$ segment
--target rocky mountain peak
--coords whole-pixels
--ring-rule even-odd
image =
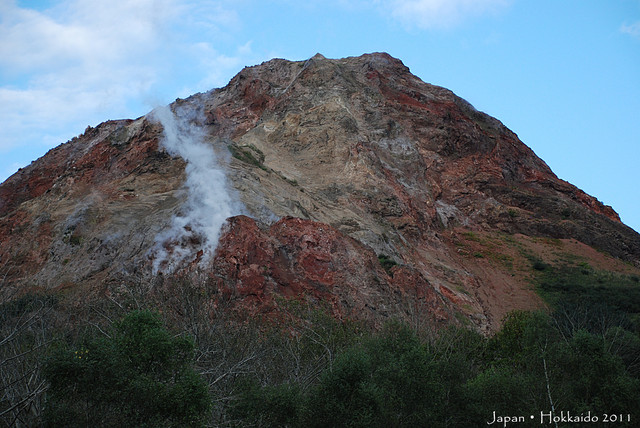
[[[383,52],[342,59],[329,59],[319,54],[303,62],[275,59],[242,70],[225,87],[178,100],[166,109],[135,120],[105,122],[53,150],[0,185],[0,246],[5,294],[40,289],[50,293],[62,290],[82,301],[120,293],[124,287],[153,287],[174,276],[187,277],[212,289],[213,301],[223,296],[252,313],[268,313],[280,296],[326,302],[336,317],[355,317],[378,323],[389,317],[420,318],[432,323],[458,322],[462,317],[484,330],[495,328],[507,311],[541,306],[520,268],[532,254],[544,258],[552,245],[597,259],[593,247],[610,255],[606,263],[640,265],[640,235],[621,223],[614,210],[554,175],[547,165],[498,120],[478,111],[449,90],[423,82],[400,61]]]

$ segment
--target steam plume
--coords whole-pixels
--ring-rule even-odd
[[[212,146],[204,142],[205,135],[202,128],[197,125],[196,114],[193,109],[179,108],[174,112],[168,107],[156,108],[149,117],[161,123],[164,129],[164,137],[161,143],[171,156],[180,156],[186,163],[186,180],[187,200],[181,208],[181,212],[173,217],[170,227],[156,237],[156,244],[152,250],[154,274],[160,271],[172,271],[185,262],[193,261],[198,251],[202,250],[201,263],[211,258],[217,245],[221,228],[227,218],[242,211],[240,203],[235,201],[227,187],[225,174],[219,164]]]

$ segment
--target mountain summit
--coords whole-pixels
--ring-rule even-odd
[[[222,305],[251,314],[268,314],[281,296],[326,304],[335,316],[380,322],[391,317],[427,323],[470,322],[483,331],[495,329],[507,311],[543,306],[528,281],[532,260],[548,263],[571,256],[614,271],[640,272],[640,235],[622,223],[614,210],[554,175],[548,166],[499,121],[479,111],[447,89],[427,84],[411,73],[401,61],[382,52],[344,59],[328,59],[319,54],[300,62],[276,59],[242,70],[225,87],[178,100],[139,119],[105,122],[51,151],[0,185],[0,252],[3,299],[33,291],[59,294],[82,303],[138,290],[176,289],[187,281],[207,291],[213,308]]]

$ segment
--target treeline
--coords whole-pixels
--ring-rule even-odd
[[[603,421],[603,414],[620,416],[616,426],[636,426],[640,404],[640,338],[638,334],[594,317],[588,324],[578,324],[584,313],[573,319],[571,313],[514,312],[508,316],[500,332],[488,339],[466,328],[449,328],[436,335],[422,335],[402,323],[390,323],[376,333],[355,324],[341,324],[320,312],[306,311],[308,317],[292,323],[290,331],[228,324],[214,347],[196,343],[193,336],[167,328],[158,312],[133,311],[107,327],[89,329],[80,335],[60,336],[50,343],[41,358],[31,356],[38,370],[28,372],[47,388],[35,412],[25,408],[18,419],[8,408],[6,382],[2,404],[3,418],[7,426],[201,427],[205,426],[324,427],[480,427],[501,417],[527,417],[520,426],[556,426],[552,423],[540,424],[540,413],[599,416],[600,421],[587,426],[611,426]],[[25,343],[24,352],[34,343]],[[4,355],[3,365],[10,364]],[[557,426],[577,426],[570,423]]]
[[[261,384],[249,376],[242,392],[229,411],[241,422],[237,425],[311,427],[345,426],[354,427],[485,427],[498,416],[524,416],[527,422],[521,426],[540,426],[541,413],[584,415],[597,415],[601,421],[588,426],[611,426],[602,420],[604,414],[624,415],[622,426],[637,426],[640,407],[640,337],[617,326],[589,331],[588,326],[570,330],[559,327],[558,319],[543,313],[514,312],[507,318],[501,331],[488,339],[466,329],[450,328],[431,340],[421,340],[412,330],[401,324],[390,324],[381,332],[362,339],[358,343],[343,350],[320,375],[316,383],[306,386],[294,381],[277,385]],[[577,426],[561,423],[557,426]]]
[[[337,321],[321,310],[296,301],[279,302],[280,311],[272,322],[232,316],[226,307],[211,307],[211,288],[187,282],[155,286],[155,297],[134,295],[131,289],[111,299],[75,312],[53,296],[29,295],[0,305],[0,426],[183,427],[417,427],[470,427],[503,426],[509,417],[508,426],[637,426],[640,415],[640,337],[633,291],[626,303],[622,291],[635,285],[635,278],[612,278],[616,293],[601,299],[608,278],[585,268],[555,271],[549,266],[538,266],[540,286],[553,294],[553,312],[513,312],[505,319],[501,331],[487,338],[469,329],[455,326],[437,331],[392,321],[377,331],[361,323]],[[581,304],[574,282],[578,281],[600,300]],[[590,423],[539,418],[552,412],[557,417],[591,417]],[[582,277],[593,278],[594,285]]]

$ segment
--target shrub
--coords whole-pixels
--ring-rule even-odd
[[[391,325],[378,337],[373,338],[340,354],[332,367],[324,372],[317,386],[308,396],[304,426],[315,426],[388,427],[439,426],[435,421],[442,410],[444,399],[440,367],[431,353],[405,325]]]
[[[382,254],[378,256],[378,258],[379,262],[388,275],[393,276],[392,273],[391,269],[398,264],[394,260],[388,256],[384,254]]]
[[[45,363],[43,373],[50,386],[46,398],[44,422],[47,426],[191,427],[203,426],[210,404],[207,387],[192,367],[194,344],[190,338],[173,335],[165,329],[158,315],[147,311],[137,311],[129,314],[112,328],[109,335],[91,339],[81,346],[74,348],[63,344],[55,348]]]

